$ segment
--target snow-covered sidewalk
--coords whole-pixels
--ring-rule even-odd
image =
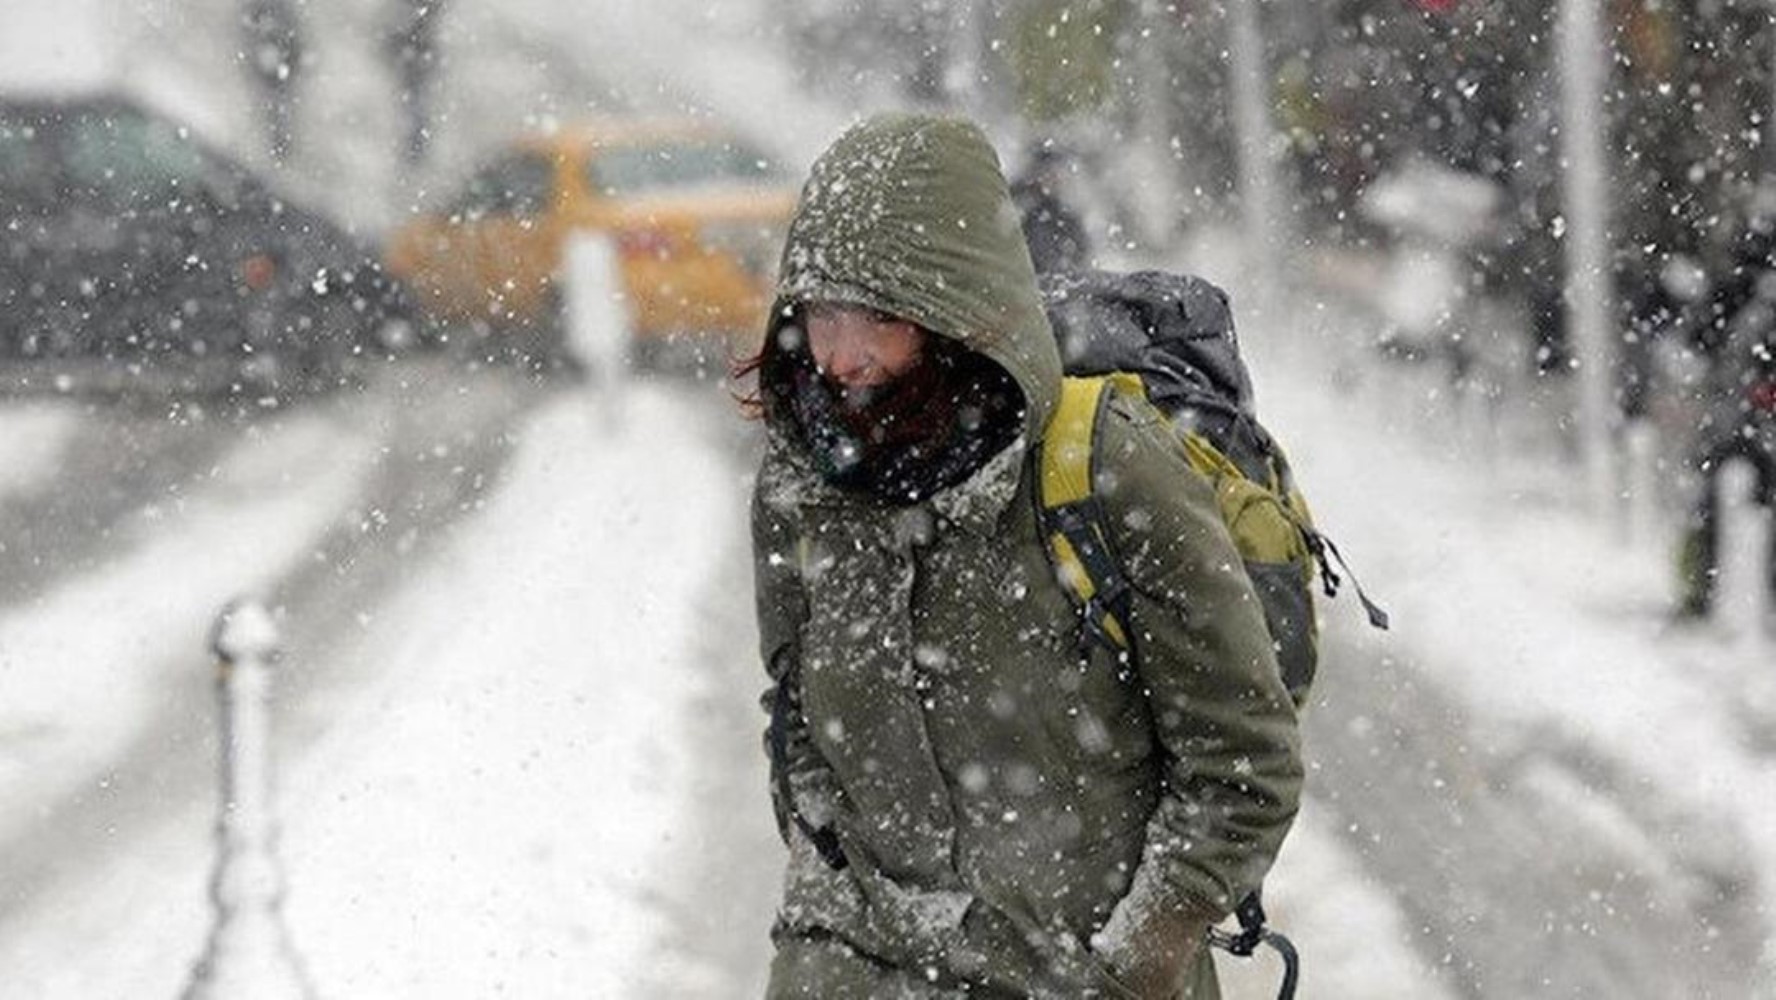
[[[1562,801],[1568,828],[1543,831],[1550,837],[1597,837],[1634,867],[1615,876],[1646,881],[1680,912],[1706,913],[1741,893],[1751,895],[1738,912],[1761,914],[1762,928],[1737,927],[1741,938],[1776,940],[1770,897],[1776,889],[1776,766],[1771,645],[1720,625],[1673,624],[1668,538],[1627,545],[1615,527],[1587,513],[1552,444],[1531,453],[1489,448],[1432,400],[1387,395],[1416,384],[1411,380],[1371,380],[1368,392],[1333,384],[1327,344],[1313,342],[1316,322],[1290,330],[1290,343],[1264,342],[1262,332],[1245,332],[1263,415],[1290,451],[1321,525],[1338,541],[1367,587],[1393,613],[1393,632],[1359,634],[1354,641],[1367,656],[1322,672],[1321,688],[1342,683],[1337,670],[1371,670],[1380,661],[1409,662],[1491,735],[1520,745],[1519,753],[1555,757],[1573,749],[1612,774],[1612,788],[1592,788],[1530,765],[1523,779],[1555,781],[1537,794]],[[1272,888],[1280,911],[1325,873],[1310,801],[1301,836],[1286,849]],[[1346,596],[1322,608],[1339,630],[1358,633],[1361,616],[1347,582]],[[1759,971],[1732,971],[1759,997],[1776,987],[1768,945]],[[1425,996],[1384,978],[1331,995]],[[1294,930],[1310,952],[1337,936],[1337,927],[1297,921]],[[1546,896],[1546,913],[1562,912],[1561,896],[1584,887],[1575,876],[1572,884],[1524,887]],[[1355,936],[1369,949],[1398,929],[1386,921]]]

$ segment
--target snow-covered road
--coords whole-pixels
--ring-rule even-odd
[[[277,705],[291,934],[325,997],[737,998],[759,994],[780,855],[766,804],[744,518],[750,444],[715,387],[644,381],[619,405],[567,388],[542,393],[501,373],[421,366],[390,371],[365,392],[241,422],[53,399],[0,399],[0,998],[173,997],[204,943],[216,745],[206,630],[220,603],[243,589],[262,589],[282,611],[288,648]],[[1314,345],[1344,293],[1331,293],[1276,342],[1247,329],[1264,416],[1287,444],[1319,517],[1397,624],[1386,637],[1364,632],[1348,597],[1328,606],[1327,658],[1306,729],[1312,768],[1304,812],[1266,889],[1271,916],[1303,949],[1305,998],[1776,997],[1776,644],[1719,625],[1672,626],[1665,539],[1631,545],[1586,518],[1547,442],[1487,442],[1447,416],[1438,384],[1373,372],[1361,321]],[[453,6],[437,179],[485,155],[513,129],[570,114],[556,72],[598,107],[719,112],[799,166],[873,97],[804,93],[773,29],[777,4],[518,0]],[[183,63],[236,21],[229,3],[150,5],[127,15],[110,3],[0,0],[0,22],[14,29],[0,78],[35,89],[126,77],[220,138],[252,133],[232,43]],[[406,207],[382,157],[382,72],[364,50],[376,6],[330,3],[317,24],[316,129],[293,188],[371,223]],[[1274,996],[1276,968],[1227,962],[1229,1000]],[[1237,285],[1237,254],[1208,258],[1209,276]],[[1328,376],[1335,353],[1367,390]]]
[[[0,774],[9,808],[0,833],[0,959],[10,996],[172,995],[203,938],[215,746],[204,631],[220,602],[243,588],[270,592],[289,632],[277,709],[285,764],[285,853],[291,872],[290,924],[318,980],[337,990],[377,996],[484,996],[511,987],[524,996],[625,995],[642,983],[667,984],[669,996],[702,981],[712,997],[760,969],[769,902],[713,908],[690,888],[721,865],[693,849],[706,841],[753,855],[774,843],[751,753],[737,759],[731,739],[752,713],[733,708],[722,671],[745,670],[744,553],[737,549],[742,448],[709,388],[638,386],[622,411],[628,431],[606,425],[609,408],[578,393],[539,394],[509,378],[451,379],[432,369],[383,380],[362,398],[249,426],[171,509],[121,518],[143,537],[30,596],[0,619]],[[753,801],[752,816],[699,813],[692,790]],[[750,925],[749,949],[707,938],[714,914]],[[17,495],[41,495],[43,479],[20,464]],[[700,752],[728,764],[717,773],[687,763]]]
[[[101,543],[74,533],[80,566],[44,575],[0,612],[0,780],[11,808],[0,823],[0,968],[30,997],[172,995],[204,939],[214,743],[204,628],[221,600],[259,585],[283,608],[290,650],[278,703],[291,932],[324,992],[395,997],[733,997],[758,993],[780,858],[764,792],[743,509],[753,443],[715,386],[642,380],[618,403],[571,388],[540,392],[511,377],[421,367],[380,380],[363,394],[244,425],[204,451],[203,474],[118,504]],[[1654,555],[1624,549],[1497,470],[1467,468],[1375,415],[1379,404],[1317,385],[1310,373],[1259,359],[1260,393],[1326,524],[1398,622],[1387,637],[1364,632],[1353,601],[1330,604],[1327,660],[1309,721],[1310,800],[1268,888],[1273,918],[1303,947],[1308,997],[1758,996],[1753,969],[1766,934],[1773,764],[1743,695],[1757,669],[1729,636],[1662,628]],[[11,464],[0,513],[44,502],[46,484],[102,466],[80,456],[97,411],[47,417],[37,404],[0,410],[7,427],[36,426],[53,458]],[[1228,963],[1230,998],[1270,996],[1273,965]],[[1348,440],[1372,442],[1363,463],[1346,461]]]

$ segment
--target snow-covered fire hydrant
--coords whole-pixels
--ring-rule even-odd
[[[222,731],[221,808],[217,826],[218,854],[209,890],[216,915],[203,956],[195,967],[184,1000],[311,1000],[315,996],[281,915],[285,879],[276,853],[278,827],[273,806],[268,701],[272,664],[279,647],[274,618],[261,604],[240,599],[224,609],[212,634],[212,650],[217,658]]]

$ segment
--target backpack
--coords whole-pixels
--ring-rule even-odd
[[[1042,291],[1067,376],[1042,445],[1039,487],[1041,528],[1059,580],[1080,609],[1086,640],[1119,655],[1134,655],[1123,624],[1128,620],[1129,590],[1112,548],[1102,506],[1094,495],[1092,463],[1100,417],[1113,394],[1124,393],[1147,400],[1173,420],[1186,461],[1212,482],[1217,504],[1262,605],[1286,688],[1298,709],[1306,704],[1318,666],[1318,622],[1311,589],[1317,575],[1328,598],[1336,595],[1342,579],[1330,566],[1333,558],[1349,573],[1335,546],[1318,531],[1281,446],[1257,420],[1249,375],[1240,353],[1226,294],[1213,284],[1192,276],[1150,271],[1132,273],[1090,272],[1045,276]],[[1387,629],[1387,614],[1355,588],[1373,626]]]
[[[1061,350],[1065,375],[1057,408],[1042,441],[1038,487],[1039,525],[1057,576],[1080,611],[1083,642],[1132,661],[1138,656],[1127,629],[1132,595],[1112,547],[1105,512],[1094,491],[1093,462],[1102,413],[1114,394],[1126,393],[1149,401],[1173,420],[1186,462],[1211,481],[1219,510],[1261,603],[1285,687],[1298,710],[1306,704],[1318,666],[1318,624],[1311,587],[1317,574],[1328,597],[1335,596],[1341,580],[1330,565],[1328,554],[1349,572],[1335,546],[1318,531],[1281,446],[1258,421],[1225,292],[1201,278],[1151,271],[1126,274],[1094,271],[1043,277],[1044,303]],[[1239,934],[1211,931],[1211,944],[1246,958],[1262,943],[1274,947],[1285,962],[1281,998],[1293,997],[1299,973],[1299,959],[1291,941],[1267,927],[1259,891],[1254,891],[1236,906]],[[1372,626],[1387,629],[1388,617],[1352,579]]]

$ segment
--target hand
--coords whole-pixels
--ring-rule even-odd
[[[950,955],[954,969],[965,978],[1002,992],[1018,996],[1075,1000],[1139,1000],[1115,983],[1101,961],[1076,940],[1023,932],[1009,916],[977,898],[963,915],[960,946]]]
[[[1182,913],[1150,912],[1125,920],[1113,919],[1092,941],[1094,951],[1107,965],[1117,984],[1143,1000],[1171,1000],[1176,996],[1179,985],[1205,943],[1210,921],[1203,917]]]
[[[1163,952],[1135,955],[1123,955],[1105,956],[1112,973],[1119,985],[1141,1000],[1173,1000],[1190,966],[1195,960],[1200,947],[1200,943],[1192,942]]]

